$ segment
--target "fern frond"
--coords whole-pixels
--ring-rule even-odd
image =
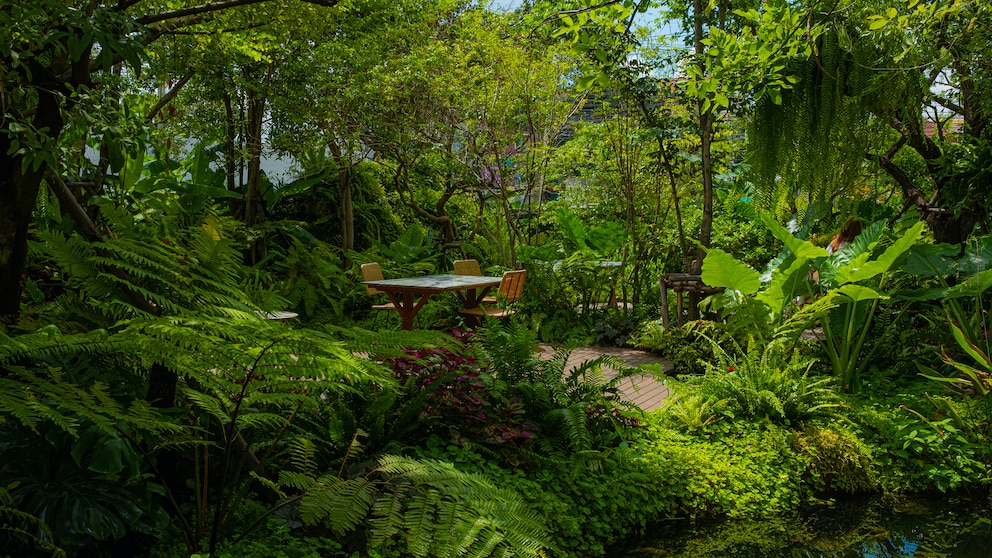
[[[571,406],[553,410],[548,414],[550,418],[562,426],[564,436],[573,452],[592,448],[592,436],[587,427],[587,415],[589,410],[588,405],[580,402]]]
[[[436,524],[435,517],[438,507],[443,503],[440,495],[437,491],[431,490],[424,493],[419,497],[408,501],[406,512],[403,518],[403,528],[405,532],[407,545],[407,552],[416,557],[427,557],[434,542],[440,543],[444,541],[436,540],[434,528]]]
[[[369,544],[370,548],[382,548],[390,540],[397,536],[401,531],[404,519],[405,505],[408,496],[400,491],[384,491],[376,500],[373,506],[370,522]]]
[[[254,471],[249,471],[250,478],[255,482],[269,490],[280,499],[285,499],[286,495],[280,488],[280,483],[275,482],[258,474]]]
[[[429,347],[442,348],[455,353],[461,352],[462,344],[451,336],[441,332],[426,330],[402,331],[388,331],[374,332],[357,328],[344,328],[332,325],[327,325],[326,330],[329,337],[344,341],[352,352],[366,355],[373,360],[379,360],[408,357],[407,350],[411,347]]]
[[[367,521],[370,544],[380,549],[398,538],[403,539],[406,552],[415,557],[442,556],[492,556],[507,555],[536,557],[546,545],[546,532],[538,516],[529,510],[520,498],[511,492],[495,488],[482,477],[458,471],[449,463],[432,460],[419,461],[397,456],[382,456],[375,467],[366,471],[367,481],[340,488],[348,482],[335,477],[305,495],[300,510],[306,509],[306,522],[322,521],[338,528],[363,519],[336,508],[332,501],[339,494],[352,506],[372,517]],[[368,507],[364,498],[367,493],[375,501]],[[336,513],[336,520],[347,519],[332,525],[329,516]],[[363,492],[366,486],[375,488],[374,492]]]
[[[277,413],[243,413],[239,414],[238,419],[239,429],[259,428],[264,430],[277,431],[287,426],[289,422],[285,416]]]
[[[301,505],[301,513],[305,520],[319,517],[336,533],[340,535],[352,530],[363,523],[371,509],[377,489],[377,485],[365,477],[343,480],[333,477],[322,481],[317,487],[309,490]]]
[[[211,417],[223,424],[227,424],[231,422],[230,412],[233,408],[233,403],[219,399],[212,395],[194,390],[189,390],[185,393],[185,397],[191,402],[193,406],[205,412]]]
[[[34,552],[41,551],[48,553],[54,558],[63,558],[67,555],[64,550],[49,542],[53,539],[50,527],[37,517],[13,507],[13,500],[8,489],[0,486],[0,531],[5,531],[15,538],[27,542],[36,547]],[[31,532],[24,528],[29,527]]]
[[[315,486],[316,480],[313,476],[307,473],[290,471],[281,471],[279,474],[279,483],[284,486],[301,491],[306,491]]]
[[[162,439],[153,448],[152,453],[159,453],[166,450],[181,449],[187,449],[197,447],[216,447],[219,445],[209,440],[205,440],[202,436],[179,436]]]
[[[172,431],[176,427],[140,404],[133,404],[126,410],[110,396],[102,384],[80,385],[76,382],[64,381],[59,370],[48,367],[29,369],[22,367],[6,367],[8,375],[0,378],[0,413],[6,413],[16,418],[27,427],[35,431],[40,423],[50,422],[75,437],[79,425],[84,420],[107,433],[113,433],[123,424],[139,425],[153,432]]]

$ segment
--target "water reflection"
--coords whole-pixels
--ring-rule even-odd
[[[992,514],[989,498],[884,496],[868,498],[852,498],[810,511],[797,518],[780,518],[757,521],[729,521],[691,526],[685,522],[671,522],[652,530],[644,541],[628,551],[610,555],[631,558],[658,556],[674,558],[758,558],[781,557],[808,558],[992,558]]]

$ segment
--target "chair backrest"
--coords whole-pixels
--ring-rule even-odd
[[[361,271],[364,281],[372,281],[383,280],[384,277],[379,263],[373,262],[371,263],[366,263],[361,265]],[[367,295],[376,295],[385,292],[370,286],[366,285]]]
[[[482,276],[482,273],[480,265],[478,261],[474,259],[468,259],[464,260],[455,260],[453,263],[454,274],[459,275]]]
[[[526,270],[516,270],[514,271],[508,271],[503,274],[498,293],[499,299],[504,299],[508,303],[513,302],[520,298],[522,291],[524,282],[526,275]]]

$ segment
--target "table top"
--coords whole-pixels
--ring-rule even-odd
[[[498,286],[503,277],[444,274],[414,277],[378,280],[374,281],[364,281],[363,283],[384,291],[398,291],[407,290],[425,292],[440,292]]]

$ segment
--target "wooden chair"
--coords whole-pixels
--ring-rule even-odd
[[[458,275],[483,276],[479,262],[474,259],[466,259],[464,260],[455,260],[453,263],[454,274]],[[494,296],[489,295],[483,298],[481,302],[491,304],[496,304],[499,300]]]
[[[466,259],[464,260],[455,260],[453,263],[454,274],[460,275],[483,276],[478,260],[472,259]]]
[[[499,302],[499,306],[489,306],[483,305],[473,308],[463,308],[458,311],[461,313],[476,316],[482,316],[486,315],[497,318],[502,318],[514,314],[514,310],[508,306],[520,298],[526,276],[526,270],[506,271],[502,277],[497,296],[496,297]]]
[[[373,263],[366,263],[361,265],[361,272],[364,281],[372,281],[383,280],[384,277],[379,263],[371,262]],[[395,310],[394,305],[390,302],[383,304],[372,304],[372,310]],[[385,292],[368,285],[364,285],[368,295],[373,297],[381,294],[385,294]]]

